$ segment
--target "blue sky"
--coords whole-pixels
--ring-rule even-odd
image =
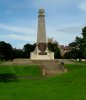
[[[38,16],[38,10],[41,8],[45,9],[46,17],[45,16],[46,24],[46,29],[47,37],[52,38],[53,36],[53,39],[59,42],[59,44],[67,45],[68,44],[74,40],[76,36],[81,36],[81,33],[82,29],[86,24],[86,0],[0,0],[0,41],[4,41],[9,43],[12,44],[13,47],[19,48],[23,48],[23,45],[27,43],[34,43],[36,42],[37,34]]]

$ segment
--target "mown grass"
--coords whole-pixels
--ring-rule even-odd
[[[7,65],[3,66],[0,65],[0,74],[1,74],[5,73],[3,74],[9,73],[14,74],[18,76],[40,76],[42,74],[40,69],[39,66],[34,65],[26,66],[5,66]]]
[[[52,77],[49,77],[41,80],[37,79],[38,80],[20,79],[17,81],[15,83],[13,80],[12,82],[7,82],[8,83],[0,82],[0,100],[86,100],[86,65],[69,64],[64,66],[68,69],[68,72],[64,74],[57,75]],[[0,67],[0,73],[2,73],[4,71],[4,72],[7,72],[8,71],[17,74],[17,75],[28,75],[29,71],[26,71],[26,69],[28,70],[28,68],[25,67],[26,69],[24,69],[23,73],[21,74],[21,71],[19,71],[18,72],[16,71],[17,70],[17,68],[13,66],[13,69],[11,69],[10,67],[12,67],[11,65],[9,68],[6,68],[6,66],[4,66],[3,68],[2,67]],[[18,66],[20,69],[23,70],[23,68],[20,68],[21,66]],[[33,72],[34,73],[34,71],[30,71],[32,73]],[[34,69],[34,67],[31,68]],[[28,74],[25,74],[25,72]],[[9,69],[11,70],[9,71]],[[3,70],[2,72],[1,70]],[[16,68],[16,70],[15,69]],[[19,73],[20,72],[20,74]]]

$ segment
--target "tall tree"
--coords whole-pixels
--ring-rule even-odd
[[[83,41],[83,53],[85,59],[86,57],[86,26],[82,29]]]
[[[0,44],[0,59],[5,60],[13,60],[13,51],[12,46],[8,43],[3,42],[5,41],[1,41]]]
[[[70,53],[71,55],[70,54],[71,58],[80,58],[78,59],[86,58],[86,28],[85,26],[82,30],[82,33],[81,33],[83,37],[76,37],[74,42],[73,42],[68,45],[72,48],[71,49]]]
[[[17,58],[26,58],[25,53],[22,49],[15,49],[17,48],[13,49],[13,55],[14,59]]]
[[[56,59],[61,58],[61,54],[60,50],[58,46],[58,43],[48,43],[48,49],[53,52],[54,52],[54,58]]]
[[[30,52],[33,52],[36,46],[36,42],[35,44],[31,45],[33,44],[25,44],[23,48],[24,51],[27,58],[30,58]]]

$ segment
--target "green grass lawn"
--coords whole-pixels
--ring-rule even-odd
[[[11,81],[3,82],[5,81],[0,81],[0,100],[86,100],[86,65],[84,64],[80,65],[74,64],[68,64],[64,66],[67,67],[68,71],[67,73],[58,75],[51,77],[44,78],[40,79],[18,79],[15,81]],[[16,77],[19,76],[37,76],[37,77],[41,76],[41,73],[39,67],[35,66],[0,66],[0,74],[10,73],[16,75]]]
[[[26,66],[8,66],[4,65],[6,66],[0,66],[0,74],[10,73],[8,74],[12,73],[10,74],[15,74],[17,76],[40,76],[41,75],[41,71],[39,67],[39,66],[34,65]]]

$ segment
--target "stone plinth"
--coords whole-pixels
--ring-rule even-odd
[[[39,49],[38,51],[38,47],[36,47],[35,51],[30,53],[30,59],[35,60],[53,60],[54,58],[54,53],[47,50],[44,52],[47,54],[41,55]]]

